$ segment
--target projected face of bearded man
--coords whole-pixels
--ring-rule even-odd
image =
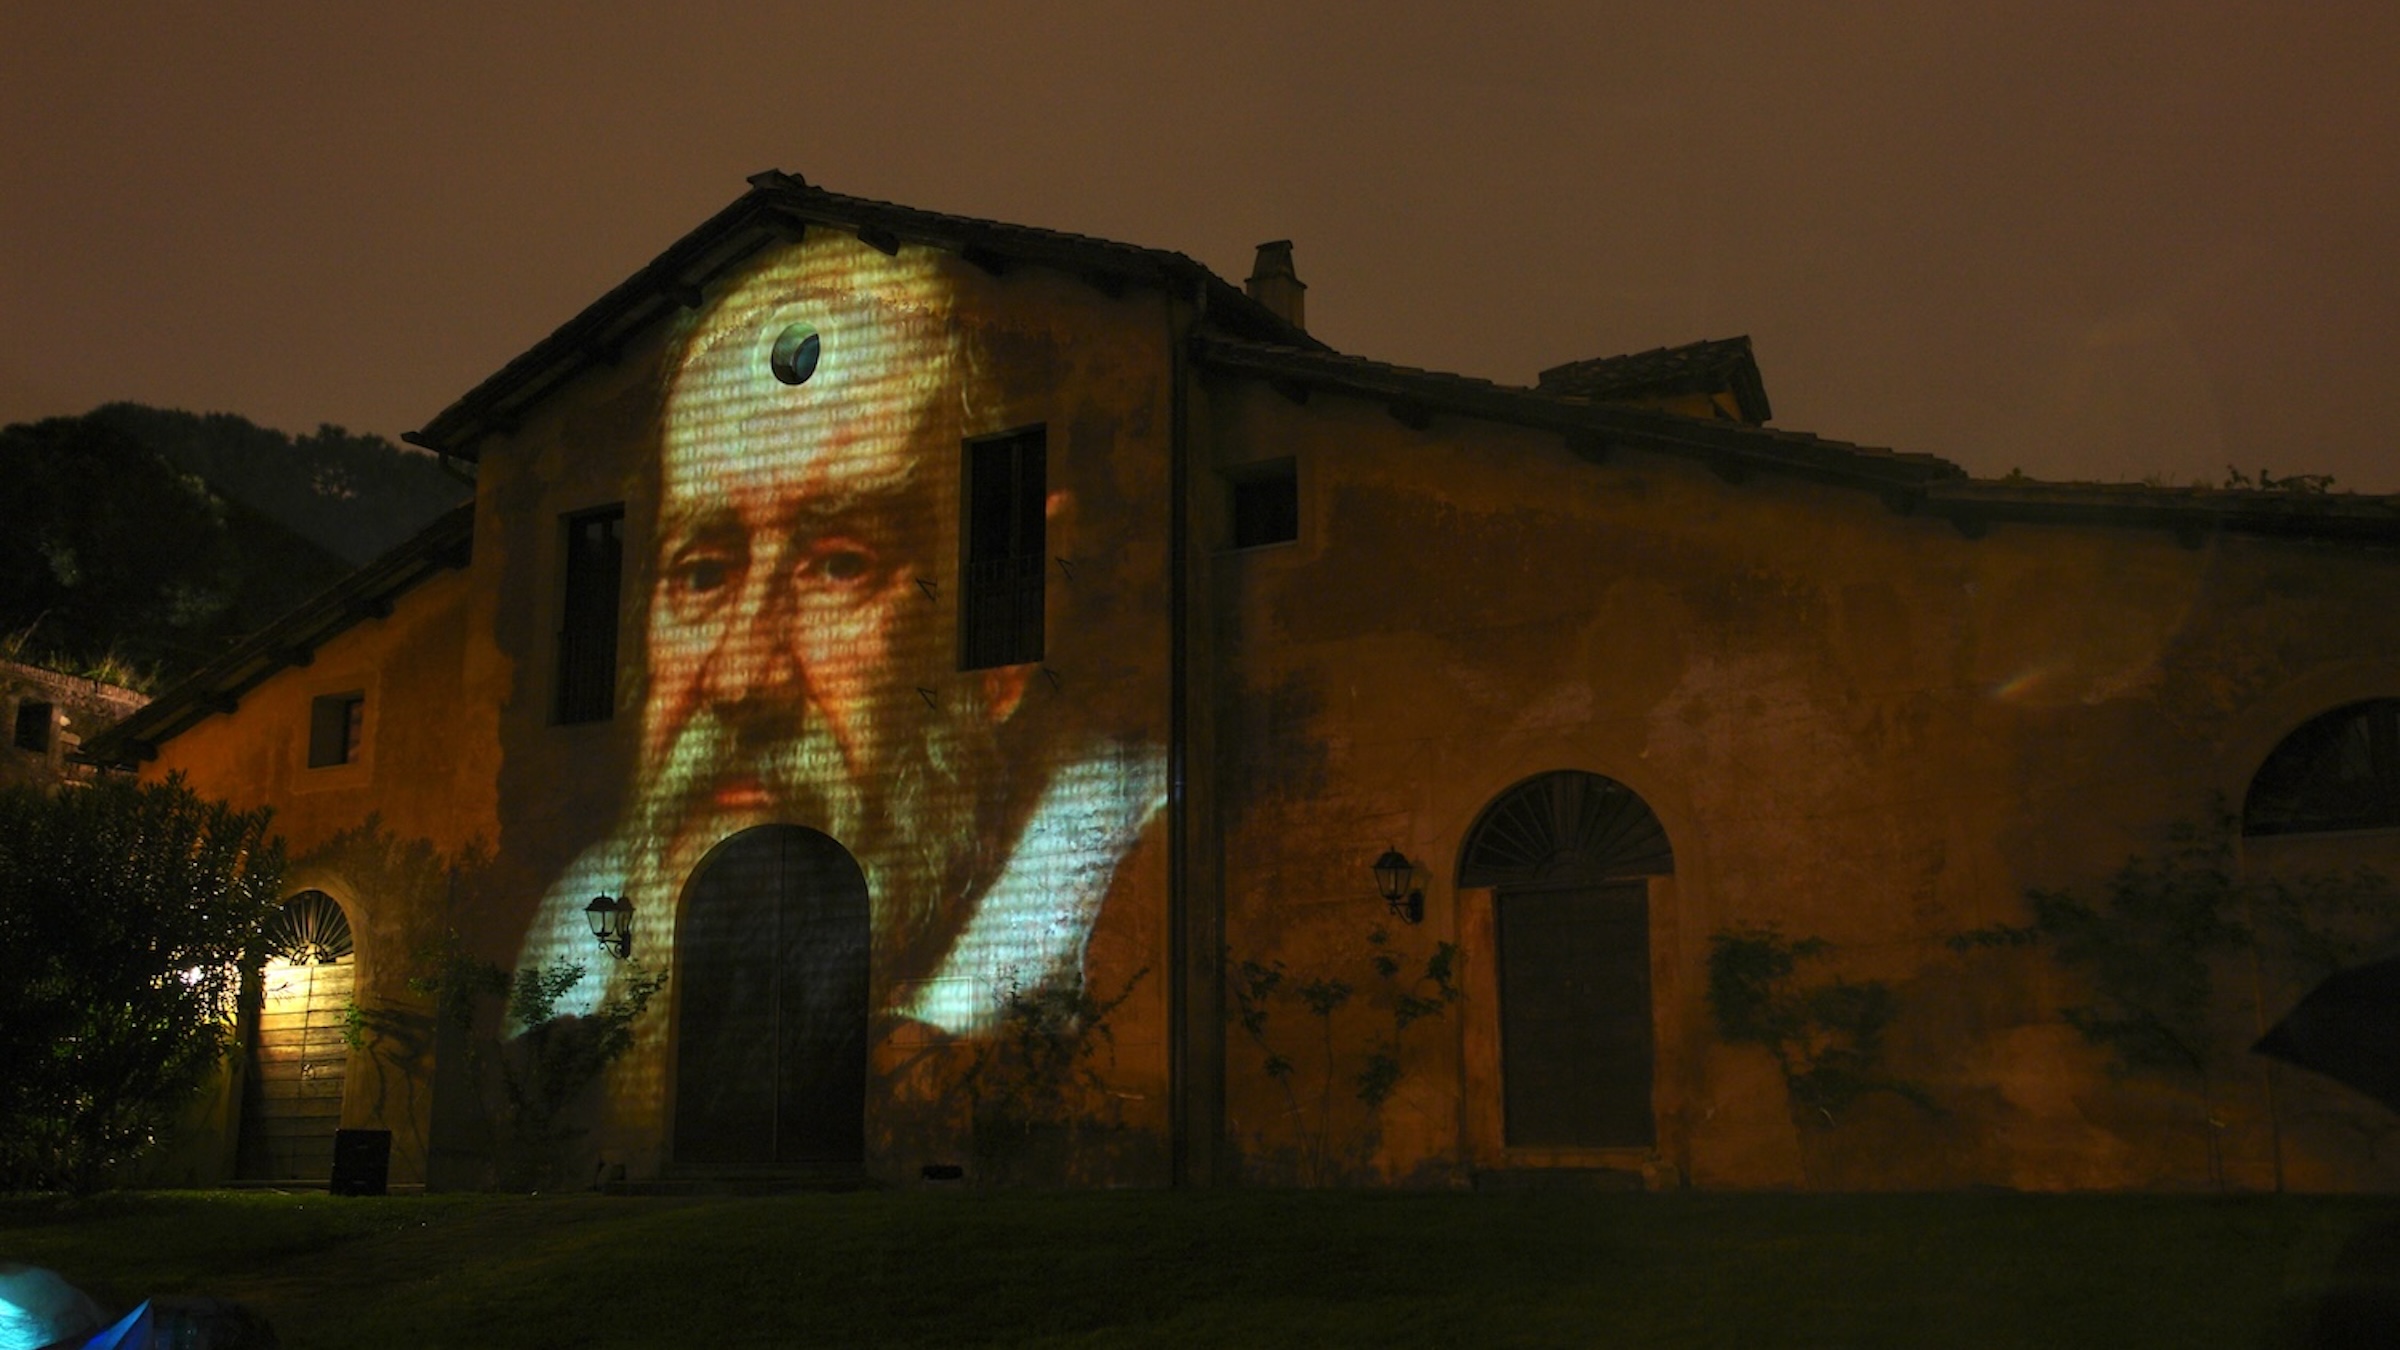
[[[995,674],[962,692],[936,593],[956,488],[969,381],[941,279],[928,267],[878,259],[869,267],[816,274],[799,260],[747,276],[705,316],[669,386],[664,422],[661,505],[647,638],[648,679],[639,788],[632,819],[649,845],[629,882],[640,892],[670,898],[711,846],[744,828],[774,822],[809,825],[837,839],[859,859],[870,885],[878,969],[886,979],[923,972],[954,936],[968,899],[989,875],[1007,802],[994,731],[1022,697],[1022,675]]]

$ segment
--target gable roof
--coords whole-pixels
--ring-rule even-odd
[[[928,211],[826,191],[778,169],[751,176],[750,190],[564,324],[402,440],[445,455],[473,460],[484,435],[511,432],[536,405],[591,363],[608,364],[637,335],[680,310],[701,305],[707,283],[767,245],[800,237],[810,228],[839,228],[888,253],[907,243],[944,248],[995,274],[1017,266],[1041,266],[1077,275],[1109,294],[1137,285],[1191,294],[1204,305],[1212,323],[1232,334],[1323,350],[1319,342],[1186,255],[1069,233]]]
[[[1442,414],[1559,433],[1570,451],[1596,464],[1624,446],[1699,462],[1732,484],[1761,472],[1875,492],[1893,512],[1946,519],[1965,537],[1977,538],[1997,523],[2164,529],[2194,548],[2212,534],[2225,533],[2400,546],[2400,497],[2252,489],[2160,488],[2139,484],[2050,483],[2019,479],[1977,480],[1949,460],[1736,422],[1707,419],[1384,363],[1325,350],[1304,350],[1203,332],[1192,337],[1194,358],[1203,368],[1261,379],[1298,403],[1318,389],[1383,404],[1395,419],[1420,428]]]
[[[1588,460],[1602,461],[1616,445],[1634,445],[1700,460],[1731,481],[1757,470],[1879,491],[1916,492],[1935,482],[1966,479],[1965,470],[1937,456],[1857,445],[1801,433],[1682,415],[1379,362],[1322,349],[1308,350],[1203,332],[1194,336],[1194,356],[1204,367],[1266,379],[1291,397],[1303,401],[1315,387],[1382,402],[1405,423],[1439,412],[1561,433],[1575,452]]]
[[[1742,420],[1756,425],[1771,420],[1771,410],[1749,336],[1738,336],[1568,363],[1539,372],[1536,385],[1538,392],[1581,397],[1607,402],[1692,394],[1731,394]]]

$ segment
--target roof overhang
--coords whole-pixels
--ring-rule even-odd
[[[158,746],[209,717],[236,711],[244,695],[281,671],[313,663],[315,650],[356,623],[389,617],[399,596],[434,577],[467,565],[471,559],[473,503],[451,509],[419,533],[235,646],[124,720],[84,743],[76,757],[102,766],[129,768],[156,757]]]
[[[1319,343],[1186,255],[1066,233],[922,210],[829,192],[778,170],[753,175],[750,190],[645,266],[402,440],[448,457],[475,460],[486,437],[512,433],[551,395],[590,366],[613,364],[628,346],[662,321],[705,303],[710,284],[769,245],[801,239],[812,229],[838,229],[888,253],[906,245],[944,249],[995,275],[1020,267],[1042,267],[1073,275],[1111,296],[1141,286],[1190,296],[1204,306],[1213,325],[1243,336],[1322,351]]]

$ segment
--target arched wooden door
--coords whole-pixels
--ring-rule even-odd
[[[1529,779],[1493,800],[1469,832],[1457,883],[1461,888],[1494,887],[1504,1142],[1511,1147],[1649,1147],[1656,1139],[1652,1101],[1654,1046],[1647,877],[1672,873],[1673,852],[1653,812],[1628,788],[1600,775],[1564,770]]]
[[[764,826],[742,832],[715,848],[694,874],[682,903],[676,949],[677,1008],[674,1157],[678,1165],[709,1167],[804,1167],[857,1164],[863,1158],[868,996],[869,902],[863,872],[845,848],[820,832],[792,826]]]
[[[250,1065],[245,1088],[237,1170],[246,1180],[323,1181],[331,1175],[335,1132],[339,1128],[348,1059],[344,1022],[355,992],[352,930],[340,905],[321,891],[309,890],[291,896],[269,930],[257,1013],[250,1035]]]

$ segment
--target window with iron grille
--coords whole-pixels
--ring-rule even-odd
[[[1045,530],[1045,429],[1036,427],[1006,436],[967,444],[960,669],[972,669],[1039,661],[1044,647],[1044,588],[1047,564]]]
[[[623,507],[619,505],[568,517],[565,522],[564,590],[559,631],[555,719],[563,725],[611,719],[614,710],[618,612],[623,553]]]

